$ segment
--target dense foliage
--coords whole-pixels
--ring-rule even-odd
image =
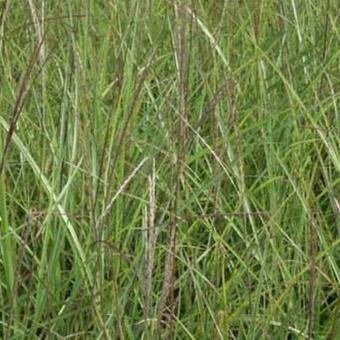
[[[6,339],[35,338],[74,339],[295,339],[299,338],[334,339],[339,336],[340,222],[340,27],[337,0],[170,1],[152,0],[70,1],[5,1],[0,2],[0,148],[1,152],[0,215],[0,337]]]

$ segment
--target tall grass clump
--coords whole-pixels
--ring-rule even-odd
[[[5,1],[0,2],[0,337],[8,339],[303,339],[337,339],[340,335],[340,136],[340,21],[337,0],[169,1],[153,0],[69,1]]]

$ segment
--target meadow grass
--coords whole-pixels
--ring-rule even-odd
[[[4,339],[162,339],[335,339],[339,338],[340,240],[340,21],[337,0],[170,1],[152,0],[70,1],[12,1],[0,1],[0,219],[0,337]]]

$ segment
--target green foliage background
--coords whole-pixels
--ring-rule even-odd
[[[0,246],[0,336],[5,339],[35,338],[62,339],[154,339],[171,337],[177,339],[337,339],[339,314],[340,172],[340,67],[340,32],[338,0],[170,1],[153,0],[69,1],[6,1],[0,1],[0,127],[1,167],[0,205],[1,223]]]

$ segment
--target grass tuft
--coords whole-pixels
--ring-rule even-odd
[[[0,4],[0,301],[0,338],[157,339],[284,339],[288,338],[335,339],[339,338],[340,238],[340,86],[339,78],[340,38],[338,4],[336,0],[177,1],[144,0],[36,2],[30,0],[26,3],[6,1]]]

